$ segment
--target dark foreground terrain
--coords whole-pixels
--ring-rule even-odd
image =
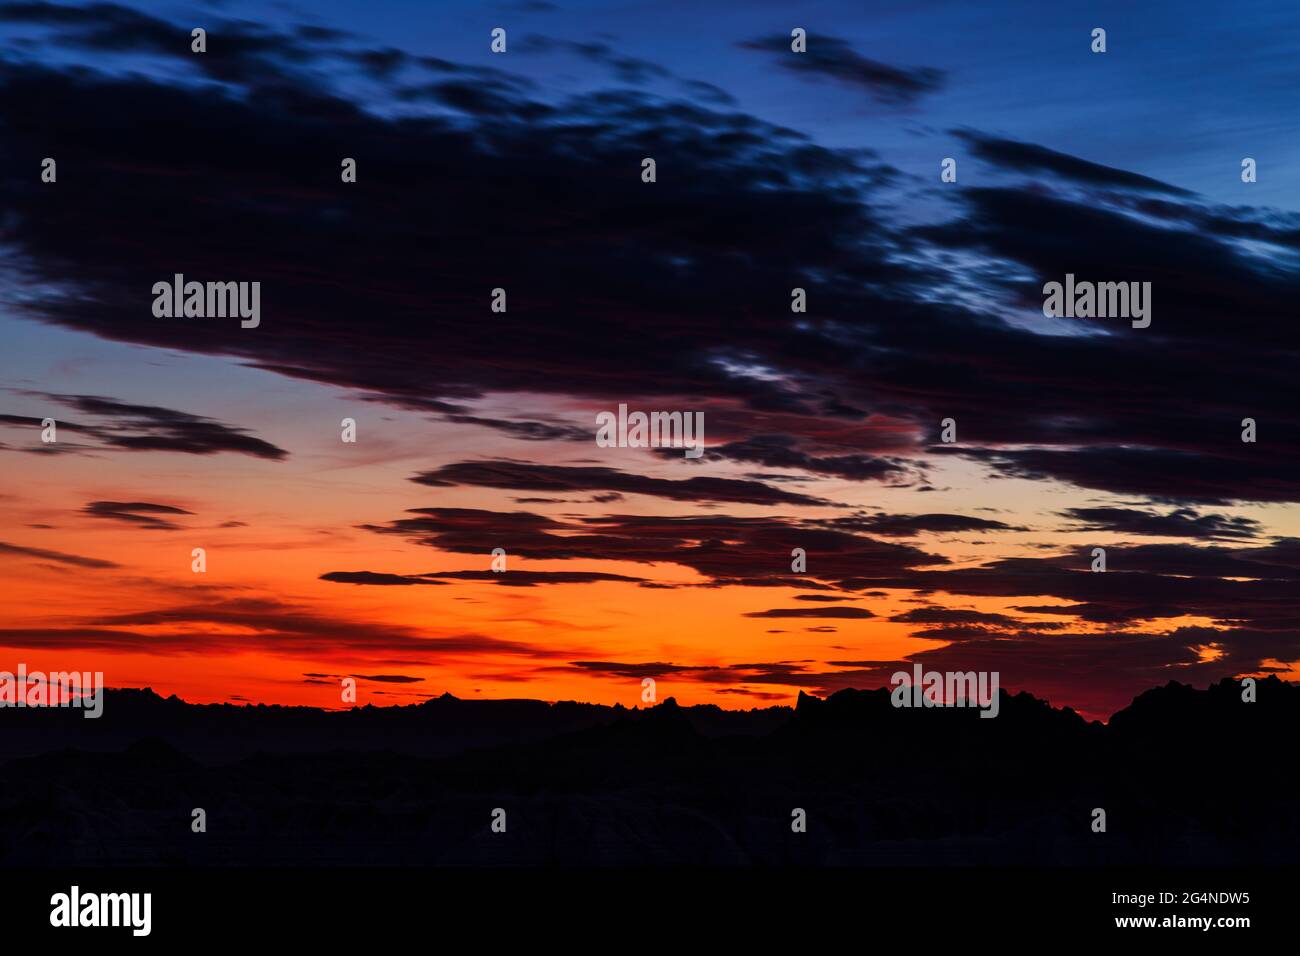
[[[1197,690],[1176,683],[1150,690],[1102,726],[1023,694],[1004,697],[996,720],[965,709],[895,710],[886,691],[842,691],[824,700],[801,695],[797,707],[735,712],[665,703],[647,710],[537,701],[465,701],[446,696],[414,706],[329,712],[305,708],[189,704],[141,690],[109,691],[102,718],[87,721],[78,710],[0,710],[0,866],[56,865],[585,864],[1077,865],[1084,864],[1228,865],[1291,864],[1300,859],[1300,810],[1291,769],[1300,722],[1300,687],[1271,678],[1259,681],[1257,702],[1244,703],[1236,680]],[[793,809],[806,810],[807,832],[791,832]],[[1093,808],[1105,809],[1107,833],[1092,832]],[[191,831],[193,809],[206,811],[207,832]],[[506,832],[491,829],[496,807],[506,811]]]

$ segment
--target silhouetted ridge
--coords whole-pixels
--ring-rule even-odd
[[[281,706],[192,705],[145,690],[109,691],[102,719],[88,720],[76,709],[0,709],[0,864],[520,864],[1185,864],[1292,863],[1300,851],[1300,809],[1286,776],[1300,721],[1300,688],[1272,677],[1256,682],[1257,701],[1243,702],[1240,681],[1226,680],[1200,691],[1176,683],[1146,691],[1104,726],[1024,693],[1000,693],[997,718],[982,718],[980,708],[895,708],[886,689],[840,691],[824,699],[801,692],[795,706],[736,711],[681,705],[672,697],[650,708],[515,700],[460,700],[449,693],[414,705],[333,711]],[[188,814],[198,805],[208,811],[209,839],[192,839]],[[493,835],[487,825],[493,807],[508,811],[509,831]],[[789,829],[794,807],[809,817],[806,834]],[[1090,829],[1094,808],[1108,812],[1107,833]]]

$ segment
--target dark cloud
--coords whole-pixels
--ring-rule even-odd
[[[943,566],[946,559],[909,546],[878,541],[868,536],[825,528],[815,522],[781,518],[744,518],[720,515],[679,517],[643,515],[610,515],[561,520],[526,512],[498,512],[476,509],[417,508],[386,525],[362,525],[366,530],[403,536],[415,542],[455,553],[486,554],[496,547],[528,559],[602,559],[653,563],[670,562],[690,567],[710,579],[713,586],[760,585],[809,589],[828,586],[817,579],[856,579],[863,575],[891,575],[919,566]],[[793,548],[804,547],[808,558],[808,576],[790,574]]]
[[[413,482],[435,487],[461,485],[554,492],[601,491],[647,495],[680,501],[715,502],[737,502],[753,504],[827,505],[825,500],[781,490],[754,481],[712,477],[697,477],[675,480],[625,473],[609,467],[548,465],[507,461],[474,461],[452,463],[411,478]]]
[[[509,570],[497,572],[490,571],[475,571],[434,572],[410,575],[399,575],[366,571],[354,572],[329,572],[320,576],[321,580],[343,583],[370,585],[440,585],[452,580],[471,581],[485,581],[512,587],[531,587],[548,584],[583,584],[608,581],[632,583],[641,583],[646,579],[604,572]]]
[[[590,443],[594,441],[595,429],[559,423],[522,420],[505,420],[458,414],[443,415],[443,420],[454,423],[475,425],[494,429],[519,439],[533,441],[569,441]]]
[[[1036,144],[1020,142],[991,136],[972,130],[958,130],[953,133],[966,142],[975,155],[1001,167],[1019,172],[1049,172],[1080,183],[1097,186],[1106,186],[1189,197],[1190,192],[1147,177],[1080,159]]]
[[[320,575],[320,580],[357,585],[392,586],[435,585],[442,582],[425,580],[421,577],[379,572],[363,571],[332,571]]]
[[[1191,615],[1213,619],[1219,626],[1282,630],[1300,627],[1300,611],[1293,592],[1300,573],[1300,544],[1294,539],[1280,539],[1267,546],[1244,548],[1171,544],[1106,547],[1107,571],[1091,572],[1091,547],[1081,547],[1050,557],[1005,559],[974,568],[918,569],[893,577],[835,581],[839,586],[852,589],[886,586],[962,595],[1015,598],[1033,595],[1050,596],[1069,602],[1068,606],[1026,605],[1017,608],[1027,613],[1064,614],[1097,624],[1120,625]]]
[[[942,390],[949,399],[931,406],[937,422],[943,407],[979,408],[979,413],[962,419],[961,449],[935,447],[931,451],[961,454],[1017,477],[1062,481],[1114,493],[1171,502],[1295,501],[1300,417],[1292,413],[1280,364],[1268,353],[1292,348],[1294,330],[1285,303],[1300,291],[1298,275],[1211,232],[1151,224],[1100,197],[1078,202],[1041,189],[964,188],[960,197],[970,216],[924,231],[929,241],[1014,263],[1037,279],[1007,283],[1006,294],[1030,309],[1041,309],[1041,282],[1066,276],[1152,282],[1152,327],[1132,330],[1127,323],[1074,320],[1083,335],[1021,337],[986,331],[967,342],[989,358],[978,379],[950,375]],[[938,382],[932,358],[907,360],[912,381]],[[1261,438],[1254,444],[1241,441],[1242,420],[1258,418]],[[1095,402],[1096,382],[1109,382],[1107,402]]]
[[[37,2],[0,4],[0,21],[49,28],[54,42],[61,46],[109,55],[126,54],[159,56],[183,62],[183,66],[217,80],[233,83],[286,79],[326,51],[317,44],[351,38],[349,34],[321,28],[299,27],[289,34],[249,21],[213,20],[207,26],[207,52],[199,57],[191,53],[191,26],[180,26],[118,4],[106,2],[77,6]]]
[[[1263,531],[1259,522],[1249,518],[1217,514],[1201,514],[1192,509],[1184,508],[1176,509],[1164,514],[1147,510],[1116,507],[1068,508],[1061,514],[1082,526],[1076,530],[1087,531],[1103,531],[1126,534],[1219,540],[1246,539],[1259,536]]]
[[[39,318],[127,341],[234,357],[263,368],[361,390],[372,398],[474,418],[456,404],[488,391],[546,392],[603,401],[699,398],[733,415],[724,452],[834,477],[895,481],[919,460],[938,420],[961,408],[961,452],[1000,472],[1173,501],[1296,500],[1300,427],[1277,356],[1294,350],[1295,276],[1230,243],[1265,224],[1279,241],[1289,230],[1260,212],[1213,208],[1164,193],[1160,226],[1136,212],[1149,184],[971,132],[969,141],[1025,166],[1045,163],[1077,185],[1109,190],[1085,201],[1034,187],[967,187],[952,195],[959,212],[940,226],[901,230],[873,202],[890,173],[866,154],[829,150],[751,117],[621,91],[592,93],[535,109],[529,82],[496,70],[362,49],[372,68],[428,74],[478,90],[493,101],[459,111],[390,119],[295,71],[332,69],[348,61],[330,44],[248,29],[248,55],[279,63],[274,85],[244,77],[256,101],[147,80],[9,62],[0,71],[0,114],[13,160],[0,186],[12,223],[8,242],[42,290]],[[1041,282],[1066,274],[1155,281],[1154,326],[1142,331],[1111,323],[1102,335],[1043,336],[958,304],[935,288],[947,278],[925,255],[955,249],[1013,308],[1041,306]],[[261,328],[153,320],[146,293],[159,274],[254,278],[270,267]],[[83,173],[63,184],[57,206],[20,170],[50,150],[35,128],[60,130],[60,149]],[[827,444],[828,421],[869,415],[892,449],[882,456],[864,436]],[[319,156],[352,154],[365,141],[361,189],[343,190]],[[205,194],[239,195],[242,201],[217,209],[164,171],[182,167],[205,181]],[[673,172],[648,196],[633,159],[651,152]],[[814,309],[803,319],[785,310],[791,275],[804,275]],[[486,322],[483,288],[509,287],[511,310]],[[807,65],[843,51],[814,33],[809,54],[781,56]],[[529,437],[554,435],[546,427],[487,418],[477,423]],[[1260,444],[1244,446],[1235,434],[1246,415],[1260,418]],[[355,315],[368,315],[366,350],[348,346]],[[412,156],[438,154],[444,173],[433,183]],[[183,153],[161,132],[177,125],[195,126]],[[113,22],[113,12],[80,7],[76,20]],[[420,267],[435,248],[441,257],[437,276]],[[158,123],[124,125],[119,118],[144,112]],[[621,209],[617,231],[595,209]],[[231,145],[251,139],[264,145],[256,156]],[[114,190],[90,189],[108,176]]]
[[[766,434],[709,448],[706,454],[710,462],[720,459],[739,462],[751,462],[774,468],[797,468],[819,475],[855,480],[897,480],[908,476],[908,469],[900,460],[872,455],[855,454],[847,455],[814,455],[795,447],[797,441],[793,436]],[[674,449],[657,449],[660,455],[670,458]]]
[[[81,510],[88,515],[138,525],[149,529],[162,530],[178,530],[181,526],[156,515],[192,515],[189,511],[171,506],[145,502],[92,501]]]
[[[847,250],[869,251],[883,232],[860,205],[874,168],[742,114],[722,114],[620,92],[580,96],[543,120],[529,118],[515,83],[487,91],[521,109],[473,112],[474,136],[466,136],[466,118],[434,115],[395,121],[363,112],[314,82],[259,88],[256,102],[128,77],[74,74],[23,63],[0,71],[0,96],[15,151],[45,155],[51,146],[23,131],[36,126],[63,129],[60,154],[112,177],[116,188],[80,195],[91,174],[68,180],[65,202],[53,208],[17,174],[0,180],[16,222],[10,241],[33,263],[33,276],[69,293],[45,298],[44,318],[119,339],[239,358],[264,368],[377,393],[404,405],[468,398],[488,390],[525,390],[611,397],[716,394],[734,402],[799,409],[802,399],[783,386],[727,371],[739,343],[714,317],[736,289],[755,289],[754,302],[779,291],[773,279]],[[259,276],[274,264],[278,280],[264,282],[263,323],[256,331],[210,322],[156,321],[148,311],[148,289],[162,276]],[[382,170],[363,190],[339,191],[337,169],[321,167],[320,155],[352,155],[357,141],[369,144],[360,168]],[[661,163],[679,170],[649,197],[631,161],[651,143]],[[754,345],[775,358],[793,334],[786,319],[774,316],[753,325]],[[205,181],[204,193],[245,197],[218,211],[160,172],[179,166]],[[434,298],[410,288],[427,249],[443,250]],[[496,284],[511,289],[511,311],[488,322],[469,320]],[[619,207],[638,228],[611,244],[606,220],[585,210]],[[183,153],[156,130],[202,115]],[[361,313],[370,315],[366,350],[347,347],[341,332]],[[447,174],[433,184],[412,155],[439,154]],[[159,119],[123,135],[120,116],[142,112]],[[732,254],[739,247],[765,248],[764,261],[742,262]],[[859,274],[883,277],[903,268],[881,262]],[[683,293],[682,270],[710,278]],[[257,155],[231,145],[249,138],[263,143]],[[512,263],[507,273],[483,271],[487,262]],[[640,303],[612,314],[601,302]],[[465,83],[482,92],[483,77],[466,72]],[[580,285],[593,291],[576,301],[569,292]],[[101,225],[95,232],[75,227],[89,218]],[[631,334],[641,339],[636,350],[621,347]],[[398,221],[416,225],[413,232],[391,230]],[[687,333],[700,348],[680,349]]]
[[[1142,215],[1193,228],[1199,231],[1227,238],[1246,239],[1288,249],[1300,248],[1300,214],[1275,209],[1241,206],[1227,207],[1188,202],[1171,202],[1158,198],[1142,196],[1115,197],[1117,202]]]
[[[0,555],[8,554],[21,555],[66,565],[88,568],[99,569],[115,568],[120,566],[113,562],[105,560],[69,554],[61,552],[18,545],[0,541]]]
[[[751,683],[772,684],[798,683],[797,677],[805,672],[805,662],[736,663],[724,667],[706,666],[687,666],[656,662],[645,663],[594,661],[573,661],[570,666],[589,672],[603,673],[632,679],[668,677],[718,685],[747,684]]]
[[[0,416],[0,424],[38,429],[43,427],[43,419],[31,416],[22,416],[5,414]],[[57,428],[61,430],[82,434],[94,434],[97,429],[71,422],[62,422],[56,420]]]
[[[745,613],[744,617],[759,618],[817,618],[840,619],[861,619],[872,618],[876,616],[870,611],[864,608],[843,606],[833,607],[785,608],[771,609],[762,611]]]
[[[640,679],[646,677],[659,677],[683,672],[691,669],[664,663],[624,663],[597,661],[573,661],[571,666],[590,672],[607,674],[634,679]]]
[[[421,664],[430,666],[449,657],[505,654],[537,659],[568,658],[574,655],[574,648],[540,647],[479,634],[432,634],[417,628],[320,614],[291,603],[261,598],[228,598],[99,617],[65,627],[16,627],[0,629],[0,646],[39,649],[68,649],[161,655],[188,654],[210,655],[247,653],[251,649],[283,657],[327,656],[342,660],[362,660],[378,664]]]
[[[932,453],[962,454],[1003,475],[1046,479],[1168,502],[1293,501],[1300,497],[1300,425],[1283,356],[1298,348],[1291,307],[1300,289],[1294,270],[1237,240],[1295,241],[1296,224],[1268,211],[1207,206],[1133,176],[1039,147],[966,131],[967,141],[1011,172],[1048,170],[1091,195],[1061,195],[1039,183],[954,190],[946,222],[904,229],[876,200],[894,174],[866,152],[830,150],[753,117],[617,90],[540,103],[536,85],[504,71],[360,46],[351,38],[236,25],[217,31],[228,62],[188,54],[187,29],[111,5],[70,8],[13,7],[8,18],[47,26],[65,59],[90,46],[97,73],[13,60],[0,65],[0,114],[9,160],[0,169],[0,196],[10,217],[6,242],[35,289],[19,313],[124,341],[219,355],[528,437],[566,437],[542,425],[469,415],[462,403],[487,392],[529,392],[597,400],[697,401],[729,419],[724,453],[853,480],[908,481]],[[964,275],[982,278],[1003,312],[1040,310],[1042,282],[1064,276],[1154,281],[1153,327],[1078,322],[1085,335],[1041,335],[955,298],[939,253],[960,252]],[[151,283],[176,271],[197,277],[267,278],[261,327],[155,320],[147,309]],[[907,99],[938,78],[869,69],[837,40],[813,33],[808,54],[789,54],[787,36],[767,47],[791,68],[881,87]],[[443,88],[435,111],[397,118],[330,85],[358,69],[394,102],[423,79],[458,85],[463,102]],[[106,71],[113,50],[137,53],[144,47],[174,57],[178,70],[220,69],[229,91]],[[284,453],[242,434],[211,435],[194,422],[124,439],[123,446],[205,451],[215,442],[266,458]],[[23,171],[53,148],[40,130],[58,130],[58,152],[80,172],[59,184],[59,204]],[[352,155],[363,141],[359,189],[341,188],[324,156]],[[926,448],[940,420],[960,409],[960,448]],[[802,276],[813,306],[806,317],[788,313],[789,276]],[[652,153],[672,175],[643,190],[635,158]],[[511,310],[486,321],[486,288],[509,288]],[[1239,442],[1240,420],[1259,418],[1259,444]],[[366,349],[353,348],[355,316],[367,315]],[[832,423],[872,422],[836,442]],[[441,173],[431,181],[420,155],[439,155]],[[204,202],[208,194],[241,197],[230,205]],[[165,131],[193,128],[183,147]]]
[[[83,447],[135,451],[163,451],[203,455],[227,452],[243,454],[270,460],[281,460],[289,455],[285,450],[248,434],[245,430],[203,417],[162,407],[128,404],[99,396],[33,393],[37,397],[62,404],[99,421],[93,424],[65,422],[52,413],[58,431],[68,431],[95,439],[100,445]],[[0,423],[41,427],[41,418],[6,415],[0,417]]]
[[[792,695],[788,693],[759,691],[753,690],[748,688],[732,687],[723,687],[716,690],[717,694],[745,696],[760,700],[778,700],[787,699]]]
[[[604,572],[564,571],[536,571],[508,570],[503,572],[479,571],[439,572],[425,576],[440,580],[489,581],[505,586],[522,587],[550,584],[582,584],[598,582],[613,582],[640,583],[646,579],[637,577]]]
[[[945,79],[944,71],[931,68],[899,68],[859,55],[845,40],[812,32],[808,35],[806,52],[794,53],[791,49],[792,39],[789,34],[775,34],[740,43],[741,48],[770,53],[782,68],[810,78],[825,78],[868,92],[875,100],[892,105],[905,105],[941,88]]]
[[[1243,501],[1268,502],[1295,501],[1300,495],[1297,467],[1289,448],[1277,454],[1252,452],[1257,446],[1245,444],[1241,453],[1229,442],[1238,441],[1234,423],[1222,422],[1223,438],[1218,448],[1198,451],[1106,445],[1060,449],[1043,448],[1023,450],[963,451],[958,454],[990,464],[1009,476],[1034,480],[1062,480],[1087,488],[1123,495],[1141,495],[1161,502],[1180,502],[1221,506]]]
[[[958,515],[933,514],[856,516],[830,520],[827,524],[833,527],[858,530],[889,536],[908,537],[928,532],[942,533],[979,532],[1022,530],[999,521]]]
[[[1013,626],[1019,624],[1017,620],[1006,615],[972,610],[954,609],[934,606],[913,609],[901,614],[893,616],[888,620],[896,622],[930,624],[982,624],[1004,626]]]

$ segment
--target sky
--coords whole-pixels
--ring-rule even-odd
[[[406,704],[441,694],[640,704],[647,676],[661,698],[744,709],[888,682],[897,670],[997,670],[1002,685],[1103,720],[1149,686],[1294,671],[1300,655],[1300,417],[1293,403],[1300,220],[1294,4],[781,3],[230,3],[205,5],[0,3],[0,577],[0,670],[103,670],[106,683],[207,701],[341,705],[340,680],[355,678],[358,704]],[[1151,282],[1152,323],[1044,317],[1042,286],[1069,274],[1095,281]],[[598,446],[596,415],[619,408],[704,414],[706,452]],[[259,281],[261,321],[154,315],[154,282]],[[207,52],[191,52],[192,28],[207,30]],[[790,51],[792,29],[807,30],[807,52]],[[791,312],[793,288],[806,289],[807,312]],[[340,178],[343,157],[357,160],[356,183]],[[56,182],[41,182],[43,158],[57,160]]]

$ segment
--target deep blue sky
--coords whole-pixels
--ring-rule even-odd
[[[740,109],[812,134],[825,145],[873,147],[897,167],[928,172],[941,155],[961,155],[934,134],[967,125],[1165,180],[1220,202],[1300,208],[1300,190],[1288,171],[1298,167],[1300,140],[1294,134],[1300,71],[1295,58],[1300,5],[1288,2],[1049,2],[1018,0],[996,3],[942,2],[703,2],[695,0],[635,3],[564,1],[548,12],[530,12],[523,3],[322,0],[311,4],[228,3],[218,8],[227,16],[340,25],[394,45],[459,61],[509,67],[559,92],[608,85],[608,74],[570,55],[492,57],[487,48],[487,31],[502,25],[516,42],[531,32],[582,43],[602,39],[623,53],[665,65],[680,76],[712,82],[736,96]],[[944,88],[906,110],[882,108],[856,90],[827,83],[810,83],[777,69],[767,57],[735,47],[737,42],[792,29],[804,26],[814,45],[822,34],[848,40],[861,55],[901,67],[935,67],[949,74]],[[1238,172],[1243,155],[1260,161],[1260,181],[1244,194]],[[1099,25],[1108,31],[1108,53],[1090,53],[1090,31]]]
[[[523,42],[531,33],[574,43],[604,42],[618,53],[662,65],[680,78],[714,83],[736,98],[736,109],[810,134],[823,145],[873,148],[902,171],[930,177],[940,157],[963,154],[944,132],[966,126],[1158,178],[1222,203],[1300,208],[1299,192],[1286,171],[1296,169],[1300,142],[1293,133],[1300,73],[1293,54],[1300,27],[1300,4],[1267,0],[1226,4],[1211,2],[929,2],[801,3],[682,0],[648,3],[519,0],[510,3],[328,0],[308,4],[233,1],[208,4],[141,3],[132,8],[196,26],[233,18],[281,26],[308,23],[337,27],[410,52],[505,69],[537,80],[540,98],[618,85],[611,71],[570,53],[525,53]],[[812,82],[777,68],[770,56],[736,46],[747,39],[787,33],[794,25],[807,28],[813,48],[824,37],[846,40],[859,55],[900,68],[936,68],[947,74],[941,89],[904,107],[880,105],[858,89],[825,81]],[[488,52],[488,32],[497,25],[508,29],[512,48],[504,57]],[[1259,181],[1245,192],[1238,176],[1244,155],[1260,161]],[[1108,53],[1090,52],[1090,31],[1099,25],[1108,31]],[[681,84],[650,78],[642,87],[681,97]],[[0,38],[42,32],[0,22]],[[977,167],[966,165],[963,179],[978,175]]]

